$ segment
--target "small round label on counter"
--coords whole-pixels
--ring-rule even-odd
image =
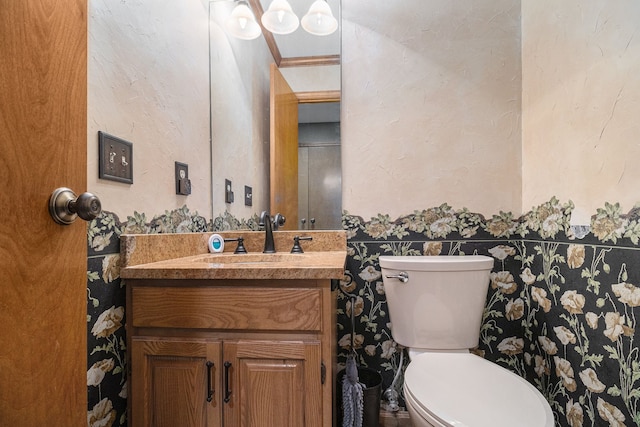
[[[224,239],[218,234],[214,234],[209,237],[208,244],[209,252],[214,253],[222,252],[224,249]]]

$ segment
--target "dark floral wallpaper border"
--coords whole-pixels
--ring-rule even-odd
[[[378,258],[382,255],[447,255],[480,254],[494,257],[495,263],[486,303],[477,353],[515,372],[533,383],[549,399],[558,426],[617,426],[640,425],[640,350],[636,341],[636,320],[640,315],[640,254],[638,246],[640,235],[640,216],[636,207],[627,215],[622,214],[618,204],[607,204],[594,215],[589,227],[570,227],[572,203],[563,204],[554,198],[519,218],[503,212],[488,219],[463,209],[457,211],[446,205],[414,213],[393,221],[387,215],[379,215],[369,221],[347,214],[343,215],[343,226],[348,232],[348,269],[354,281],[341,287],[358,297],[352,307],[349,298],[340,294],[338,318],[340,360],[344,361],[349,347],[349,317],[352,309],[356,317],[356,348],[361,364],[382,370],[385,386],[390,385],[398,369],[400,349],[392,339]]]
[[[394,220],[382,213],[368,220],[347,213],[343,214],[343,226],[348,234],[347,273],[338,293],[338,360],[344,363],[349,348],[352,311],[356,319],[356,352],[360,364],[381,371],[384,389],[390,386],[399,369],[401,349],[392,339],[378,259],[379,255],[442,255],[483,254],[495,258],[477,353],[521,375],[541,390],[551,404],[558,426],[617,426],[640,425],[640,350],[636,341],[636,318],[640,317],[640,247],[640,208],[623,215],[618,204],[607,204],[596,212],[588,227],[570,227],[572,202],[562,203],[553,198],[518,218],[505,211],[488,218],[464,209],[456,210],[446,204],[414,213]],[[209,221],[184,207],[147,220],[146,215],[136,213],[122,223],[114,214],[106,213],[90,223],[88,233],[88,365],[87,378],[89,401],[88,426],[126,426],[126,380],[124,322],[124,289],[119,277],[119,235],[125,233],[196,232],[247,228],[256,230],[257,218],[239,220],[227,214]],[[401,390],[401,381],[396,381],[396,389]]]

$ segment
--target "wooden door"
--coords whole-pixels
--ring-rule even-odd
[[[0,146],[0,288],[0,423],[4,426],[78,426],[87,424],[86,289],[87,276],[86,223],[79,221],[69,226],[56,225],[48,214],[48,199],[53,190],[64,185],[78,192],[86,192],[87,158],[87,5],[85,0],[5,0],[0,7]]]
[[[131,361],[132,371],[130,377],[131,392],[130,396],[131,402],[130,423],[134,427],[221,427],[221,411],[222,399],[220,387],[221,359],[221,345],[219,341],[187,339],[152,338],[133,337],[131,343]]]
[[[281,213],[286,217],[286,222],[282,229],[298,229],[298,99],[275,64],[271,64],[270,90],[270,214]]]
[[[225,341],[223,346],[224,360],[230,362],[229,373],[230,400],[224,407],[224,419],[225,427],[310,427],[331,426],[331,420],[323,420],[323,403],[321,369],[321,350],[319,342],[238,341],[234,342]]]

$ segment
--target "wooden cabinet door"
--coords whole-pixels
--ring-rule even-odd
[[[225,341],[223,347],[224,361],[231,363],[223,375],[223,388],[228,388],[229,401],[224,404],[223,410],[225,427],[319,427],[323,425],[322,414],[322,403],[321,348],[319,342],[283,341]]]
[[[131,345],[131,359],[132,369],[130,381],[131,387],[131,419],[133,427],[221,427],[221,398],[219,389],[221,368],[221,343],[217,341],[193,339],[151,338],[133,337]]]

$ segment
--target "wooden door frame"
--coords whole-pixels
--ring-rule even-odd
[[[340,90],[333,90],[331,91],[316,91],[298,92],[294,92],[298,100],[298,104],[307,103],[317,103],[340,102],[341,98]]]
[[[297,185],[294,198],[290,193],[288,196],[282,196],[283,192],[290,191],[279,185],[275,185],[273,176],[274,166],[274,159],[270,158],[270,184],[269,186],[270,192],[269,196],[270,204],[269,208],[272,214],[280,210],[282,203],[275,203],[274,191],[281,196],[277,199],[293,201],[295,198],[295,208],[291,203],[285,203],[286,206],[293,207],[295,212],[287,212],[287,222],[283,228],[286,229],[298,229],[298,196]],[[325,91],[292,92],[297,101],[297,105],[304,104],[322,103],[331,102],[340,102],[342,93],[338,90],[329,90]],[[270,121],[271,128],[270,133],[270,144],[277,144],[279,141],[274,134],[275,121],[272,110]],[[270,156],[273,156],[275,151],[273,145],[270,149]],[[273,98],[270,102],[271,109],[275,108]],[[278,157],[280,162],[284,159]],[[273,68],[278,69],[274,64]],[[297,163],[295,167],[297,172]],[[277,182],[281,182],[278,178]],[[295,161],[297,162],[297,156]]]

